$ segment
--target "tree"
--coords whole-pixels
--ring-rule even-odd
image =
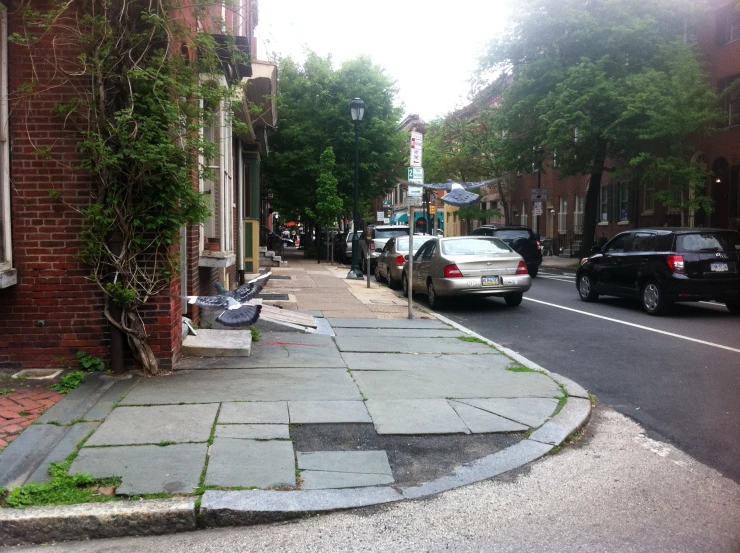
[[[351,213],[354,171],[354,129],[349,114],[350,100],[360,96],[366,105],[364,118],[360,125],[359,155],[360,159],[359,192],[361,204],[369,205],[370,200],[381,195],[395,184],[394,169],[402,163],[404,135],[396,128],[402,112],[394,104],[396,90],[390,78],[366,56],[346,62],[338,69],[334,69],[331,58],[310,52],[302,65],[287,57],[279,62],[279,102],[280,123],[270,134],[271,156],[265,161],[265,180],[273,194],[272,203],[282,216],[292,218],[317,214],[321,153],[330,146],[337,160],[333,173],[337,180],[337,191],[344,207],[339,212]]]
[[[676,185],[685,185],[697,177],[678,161],[688,149],[688,138],[708,131],[716,117],[716,102],[708,80],[703,74],[695,51],[681,39],[686,24],[692,24],[698,16],[689,0],[525,0],[517,4],[510,30],[501,38],[491,43],[482,64],[482,70],[506,73],[513,78],[504,91],[499,118],[506,137],[502,147],[512,170],[527,170],[532,161],[532,146],[544,143],[551,154],[557,153],[558,170],[562,176],[589,174],[590,179],[585,201],[582,252],[588,252],[593,244],[600,187],[604,173],[633,169],[633,175],[639,178],[681,177]],[[702,199],[698,186],[694,195],[697,203],[708,207],[708,199]]]

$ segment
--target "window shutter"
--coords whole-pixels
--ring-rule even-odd
[[[635,205],[635,192],[629,181],[625,182],[625,186],[628,186],[628,191],[627,214],[627,218],[631,223],[635,222],[634,218],[635,212],[634,203]]]

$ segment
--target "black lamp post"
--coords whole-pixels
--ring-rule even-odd
[[[542,157],[545,151],[541,145],[533,146],[533,153],[535,154],[537,166],[537,189],[541,188],[541,167]],[[538,213],[537,218],[537,233],[538,241],[541,237],[540,216]]]
[[[358,232],[359,228],[358,207],[359,154],[359,123],[363,120],[365,106],[364,101],[359,98],[355,98],[350,104],[350,114],[354,125],[355,143],[354,195],[353,210],[353,227],[352,250],[352,264],[346,278],[355,279],[362,279],[363,275],[359,267],[359,245]],[[368,273],[371,268],[368,267]]]

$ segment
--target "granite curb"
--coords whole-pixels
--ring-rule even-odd
[[[323,490],[274,491],[268,490],[206,491],[197,507],[193,498],[184,498],[29,508],[24,510],[0,509],[0,545],[141,535],[151,535],[193,530],[199,528],[257,524],[292,519],[308,515],[396,502],[406,499],[419,499],[491,478],[537,460],[561,444],[568,436],[584,427],[591,415],[591,402],[588,392],[576,382],[550,371],[508,348],[500,345],[437,313],[430,313],[439,320],[492,346],[523,365],[543,372],[566,390],[569,399],[559,412],[525,439],[512,446],[459,467],[455,472],[417,486],[395,488],[390,486]]]

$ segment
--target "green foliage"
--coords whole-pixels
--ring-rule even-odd
[[[85,351],[78,351],[77,354],[78,363],[81,369],[85,370],[89,372],[100,372],[105,370],[105,364],[100,358],[88,355]]]
[[[337,192],[337,180],[334,176],[335,158],[332,147],[327,147],[322,153],[320,157],[319,168],[318,187],[316,193],[316,204],[315,211],[306,207],[307,214],[321,226],[331,226],[336,220],[342,209],[343,203]]]
[[[15,392],[15,389],[11,388],[7,388],[3,389],[0,389],[0,395],[7,395],[12,393]]]
[[[280,87],[278,101],[280,124],[270,133],[271,155],[265,162],[266,181],[274,195],[274,206],[286,219],[309,215],[306,208],[316,213],[322,152],[331,147],[335,156],[334,176],[337,180],[337,192],[343,203],[343,214],[351,213],[354,176],[354,131],[349,112],[349,104],[354,97],[361,97],[366,105],[364,119],[359,124],[359,194],[361,203],[366,203],[382,194],[395,183],[394,170],[405,162],[404,143],[409,137],[396,128],[402,111],[393,105],[397,91],[391,79],[365,56],[344,63],[336,70],[329,59],[310,52],[302,65],[287,57],[279,62]]]
[[[261,335],[261,331],[253,326],[250,326],[249,328],[251,335],[253,341],[259,341]]]
[[[65,374],[61,378],[60,382],[51,385],[48,387],[60,393],[65,394],[72,390],[77,388],[81,384],[85,377],[85,373],[81,371],[77,371]]]

